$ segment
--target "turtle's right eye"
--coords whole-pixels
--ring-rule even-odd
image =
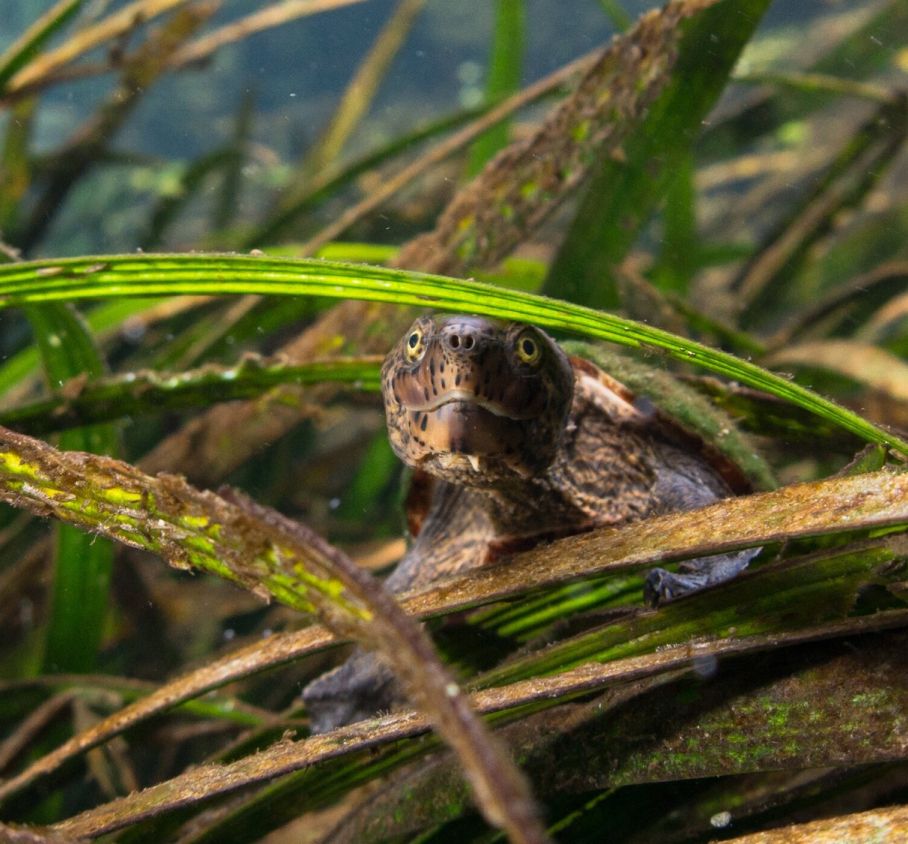
[[[418,328],[414,328],[407,337],[405,348],[406,356],[409,361],[414,362],[421,358],[425,351],[426,346],[422,330]]]

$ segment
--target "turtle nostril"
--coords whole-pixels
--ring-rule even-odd
[[[479,338],[477,332],[472,326],[467,325],[447,326],[447,328],[443,335],[443,341],[447,349],[459,354],[470,352],[479,346]]]

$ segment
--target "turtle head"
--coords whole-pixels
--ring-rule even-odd
[[[382,371],[382,388],[390,440],[395,453],[406,463],[447,481],[474,486],[491,486],[518,478],[528,478],[545,469],[554,459],[567,421],[573,394],[573,371],[566,356],[552,339],[536,328],[518,323],[502,323],[474,316],[428,316],[417,319],[385,359]]]

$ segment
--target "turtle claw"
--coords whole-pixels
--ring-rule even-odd
[[[644,585],[644,599],[647,605],[654,607],[731,579],[742,573],[761,549],[758,548],[700,558],[682,563],[678,573],[673,573],[661,568],[652,569],[647,575]]]
[[[644,599],[647,605],[655,607],[704,588],[709,585],[708,574],[676,574],[661,568],[656,568],[648,572],[644,585]]]

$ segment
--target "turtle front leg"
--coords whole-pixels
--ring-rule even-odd
[[[479,508],[469,505],[468,497],[474,493],[442,483],[434,498],[425,526],[408,552],[385,582],[386,587],[396,593],[425,586],[442,577],[476,567],[487,559],[492,530],[485,521]],[[302,697],[310,718],[310,728],[313,734],[322,733],[394,708],[405,702],[405,696],[392,670],[374,654],[358,648],[343,664],[310,682],[303,690]]]
[[[690,560],[680,564],[678,573],[673,573],[661,568],[654,568],[648,572],[644,585],[644,599],[647,604],[654,607],[683,596],[734,578],[744,571],[752,559],[759,553],[760,547],[727,554],[722,554]]]
[[[398,681],[390,668],[372,653],[358,648],[343,664],[310,682],[303,690],[302,695],[310,721],[311,734],[320,734],[357,721],[372,717],[378,712],[390,710],[404,701]]]
[[[654,451],[658,456],[654,493],[661,512],[685,511],[709,505],[730,495],[731,491],[718,475],[700,459],[676,448],[662,445]],[[661,568],[652,569],[648,574],[644,586],[644,600],[652,607],[731,579],[743,572],[761,549],[757,548],[728,553],[706,556],[682,562],[676,574]]]

